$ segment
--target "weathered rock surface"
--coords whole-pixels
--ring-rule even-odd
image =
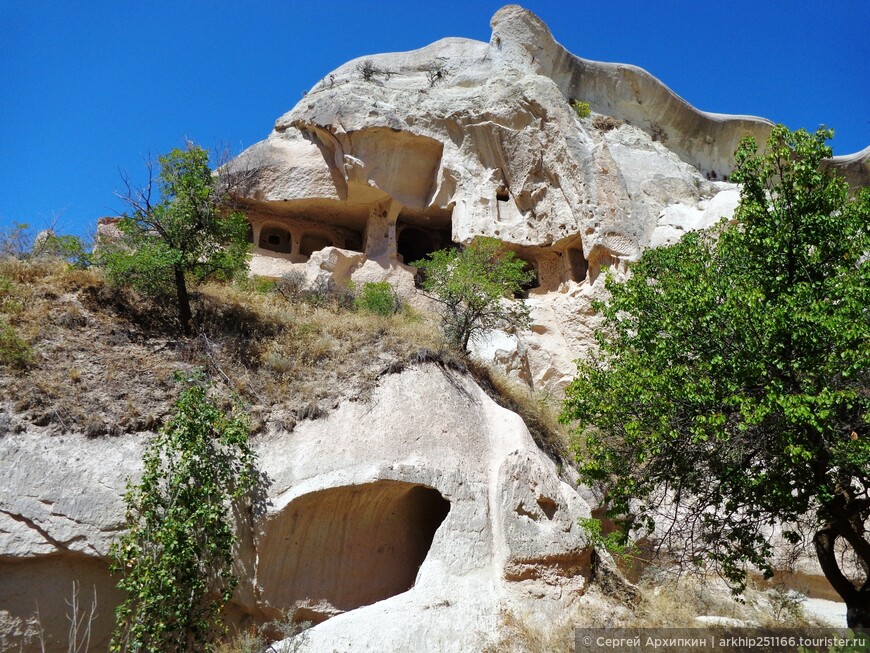
[[[324,418],[300,423],[292,433],[276,432],[255,441],[262,471],[268,476],[268,507],[240,548],[238,570],[243,580],[229,612],[237,623],[272,618],[289,608],[299,618],[321,623],[308,634],[308,650],[401,651],[477,651],[496,634],[500,609],[517,606],[540,615],[562,612],[583,597],[589,573],[589,549],[576,519],[590,513],[583,499],[559,477],[555,464],[538,450],[519,416],[498,406],[469,378],[429,363],[383,379],[369,402],[347,402]],[[104,561],[110,542],[122,525],[125,478],[139,474],[144,438],[132,436],[92,439],[74,435],[47,439],[25,433],[0,437],[0,644],[3,649],[39,650],[34,639],[36,606],[52,650],[65,650],[65,615],[73,581],[79,581],[85,605],[95,587],[101,618],[95,623],[94,646],[104,646],[111,625],[111,606],[119,600]]]
[[[589,313],[589,302],[599,293],[590,289],[604,266],[619,273],[646,248],[672,243],[688,230],[706,227],[732,214],[737,198],[736,186],[723,181],[733,168],[733,154],[742,136],[752,135],[762,143],[773,124],[762,118],[707,113],[691,106],[648,72],[633,66],[584,60],[564,50],[537,16],[514,4],[495,13],[490,43],[449,37],[415,51],[374,55],[348,62],[324,77],[291,111],[278,119],[269,138],[245,151],[234,164],[248,171],[249,185],[240,193],[250,208],[256,254],[252,270],[271,275],[307,260],[306,235],[320,230],[325,243],[363,253],[386,271],[377,280],[393,277],[399,268],[450,242],[466,243],[478,235],[500,238],[538,270],[533,332],[518,335],[537,387],[559,392],[573,373],[573,361],[590,345],[590,328],[566,316]],[[870,150],[831,161],[857,183],[870,176]],[[278,253],[268,240],[283,224],[292,242]],[[593,116],[580,119],[569,103],[575,99],[589,103]],[[522,370],[524,361],[508,360],[507,369]],[[407,290],[413,271],[404,276]]]

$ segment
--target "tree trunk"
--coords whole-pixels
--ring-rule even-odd
[[[870,628],[870,577],[866,580],[860,590],[841,572],[834,547],[838,534],[830,527],[818,531],[814,537],[814,544],[819,562],[825,576],[837,593],[843,598],[847,608],[847,627],[852,628]]]
[[[178,301],[179,317],[183,333],[186,335],[191,335],[191,329],[192,315],[189,296],[187,291],[184,272],[180,267],[176,266],[174,269],[175,283]]]
[[[850,628],[855,628],[870,629],[870,592],[864,591],[859,591],[856,600],[846,602],[847,608],[847,626]]]

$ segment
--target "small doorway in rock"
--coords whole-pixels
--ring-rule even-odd
[[[437,250],[437,245],[433,236],[425,230],[415,227],[405,227],[399,234],[397,245],[397,252],[401,258],[402,262],[407,265],[411,265],[415,262],[423,259],[429,254]]]
[[[304,234],[300,242],[300,254],[309,258],[312,253],[321,250],[332,245],[332,241],[325,236],[318,234]]]
[[[529,275],[529,280],[522,284],[521,285],[521,289],[514,293],[514,299],[528,299],[530,291],[540,286],[539,274],[536,266],[531,262],[520,257],[516,257],[524,262],[523,271]]]
[[[359,252],[363,252],[363,242],[362,235],[357,232],[353,232],[345,237],[343,249]]]
[[[570,273],[571,280],[578,282],[582,282],[586,277],[588,269],[588,263],[583,254],[582,247],[573,246],[568,248],[566,252]]]

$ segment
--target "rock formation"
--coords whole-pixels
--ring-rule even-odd
[[[556,615],[582,600],[589,574],[589,548],[577,520],[590,512],[577,492],[560,479],[554,463],[539,451],[519,416],[498,406],[470,379],[431,363],[386,377],[368,402],[347,402],[325,418],[300,423],[293,433],[280,431],[255,441],[261,468],[268,478],[268,507],[240,546],[237,570],[243,581],[228,612],[235,624],[268,620],[289,609],[298,618],[321,624],[309,634],[310,650],[399,651],[477,651],[496,634],[499,610],[518,605],[542,615]],[[65,650],[67,600],[77,580],[84,606],[96,591],[100,616],[94,625],[93,648],[104,650],[118,596],[104,560],[112,539],[124,523],[123,494],[127,476],[136,478],[145,441],[142,435],[98,440],[71,435],[47,440],[31,432],[0,437],[0,532],[0,649],[39,651],[35,636],[37,611],[51,650]],[[422,419],[409,420],[410,404]]]
[[[240,198],[248,205],[255,251],[252,272],[277,277],[296,267],[313,279],[325,271],[338,282],[388,279],[413,296],[411,262],[451,242],[466,243],[477,236],[492,236],[503,241],[538,272],[530,297],[534,326],[518,338],[495,334],[497,342],[512,341],[507,348],[478,341],[480,352],[499,351],[509,370],[528,370],[527,383],[557,392],[572,378],[574,360],[590,346],[591,324],[574,316],[590,314],[590,300],[601,295],[601,270],[607,266],[618,275],[646,248],[675,242],[685,231],[707,227],[733,212],[739,193],[727,179],[740,138],[750,134],[763,143],[772,125],[761,117],[714,115],[695,109],[649,73],[633,66],[589,61],[565,51],[536,16],[512,4],[494,14],[490,43],[450,37],[413,52],[374,55],[346,63],[323,78],[292,110],[277,120],[270,137],[247,150],[233,163],[247,181]],[[854,183],[868,180],[870,149],[833,161]],[[330,247],[354,252],[311,258],[313,251]],[[571,102],[587,102],[593,114],[580,119]]]

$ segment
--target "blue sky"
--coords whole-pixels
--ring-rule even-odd
[[[489,40],[489,18],[505,2],[440,0],[395,2],[197,1],[81,1],[0,0],[0,228],[18,220],[41,228],[56,218],[60,232],[87,234],[100,216],[116,214],[124,208],[112,193],[120,187],[119,169],[127,171],[135,182],[144,180],[143,159],[182,145],[187,137],[208,148],[228,143],[236,152],[266,137],[275,119],[294,106],[304,91],[344,61],[367,54],[415,49],[447,35]],[[870,145],[870,0],[639,1],[529,0],[522,4],[546,21],[557,40],[579,57],[636,64],[653,73],[695,106],[708,111],[760,115],[795,128],[815,129],[822,122],[836,129],[835,154],[851,153]]]

